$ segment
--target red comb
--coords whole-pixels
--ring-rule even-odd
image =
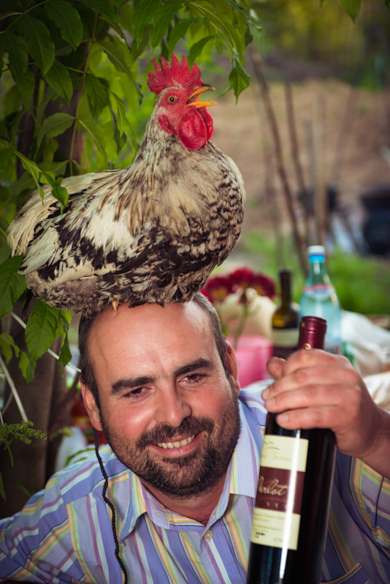
[[[171,65],[162,57],[160,56],[161,68],[154,59],[152,61],[155,68],[155,73],[149,71],[147,82],[150,90],[158,95],[164,89],[169,87],[180,86],[186,89],[195,89],[203,84],[201,77],[201,72],[199,66],[195,63],[191,70],[185,55],[183,55],[181,64],[175,54],[172,54]]]

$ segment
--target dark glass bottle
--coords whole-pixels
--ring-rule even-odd
[[[291,295],[292,281],[291,270],[287,268],[279,269],[279,276],[281,299],[281,304],[275,311],[272,317],[272,329],[273,355],[282,358],[287,359],[290,354],[296,350],[298,342],[299,331],[298,327],[299,319],[299,306],[292,302]]]
[[[321,576],[321,566],[326,536],[336,448],[334,434],[329,430],[318,429],[289,431],[282,428],[277,424],[274,414],[268,414],[260,464],[258,489],[253,521],[247,580],[247,584],[319,584]],[[298,348],[323,348],[326,329],[326,320],[315,317],[303,317],[301,321]]]

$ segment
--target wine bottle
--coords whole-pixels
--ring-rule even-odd
[[[299,328],[298,330],[299,316],[299,306],[292,302],[291,297],[291,270],[287,268],[283,268],[279,270],[279,276],[281,299],[281,304],[276,309],[272,317],[272,331],[273,355],[282,358],[287,359],[290,354],[296,350],[298,342]]]
[[[341,309],[339,300],[335,289],[330,280],[327,270],[325,259],[325,247],[316,245],[308,247],[309,271],[308,279],[304,288],[300,303],[300,317],[307,316],[315,316],[323,318],[327,321],[327,330],[325,338],[325,350],[332,353],[338,354],[342,354],[341,329]]]
[[[285,430],[277,424],[275,414],[268,413],[261,456],[258,487],[253,519],[247,579],[247,584],[316,584],[320,582],[322,558],[325,544],[336,447],[334,434],[330,430],[322,429],[298,430]],[[326,320],[314,317],[305,317],[301,319],[298,349],[323,348],[326,329]]]

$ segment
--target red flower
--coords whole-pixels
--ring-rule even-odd
[[[241,292],[240,302],[247,305],[248,301],[246,294],[246,290],[250,288],[254,289],[260,296],[267,296],[271,298],[275,296],[275,283],[273,279],[262,273],[258,273],[247,267],[243,267],[235,270],[229,274],[224,276],[213,276],[208,279],[202,291],[205,296],[214,304],[218,302],[223,302],[229,294],[233,294],[237,292]]]
[[[210,302],[214,305],[219,302],[223,302],[229,294],[233,293],[233,289],[231,279],[229,276],[215,276],[208,279],[205,285],[202,290],[202,293],[208,298]]]

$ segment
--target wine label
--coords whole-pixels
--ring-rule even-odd
[[[256,544],[297,550],[303,490],[308,448],[308,440],[297,437],[266,435],[263,439],[258,486],[252,526],[251,541]]]
[[[299,334],[299,328],[285,329],[279,329],[273,328],[272,331],[273,353],[274,356],[286,359],[296,350],[298,342]]]

